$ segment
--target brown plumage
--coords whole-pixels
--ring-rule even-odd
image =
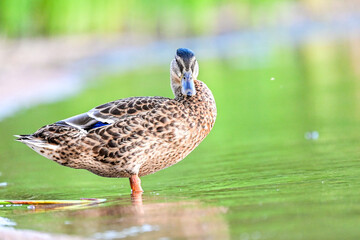
[[[85,169],[104,177],[125,177],[130,178],[131,187],[133,191],[142,191],[138,177],[150,174],[175,164],[187,156],[207,135],[213,127],[216,117],[216,107],[214,98],[209,88],[202,82],[196,79],[198,72],[198,66],[195,57],[189,49],[178,49],[175,58],[171,64],[171,84],[175,99],[160,97],[134,97],[122,99],[99,106],[85,113],[43,127],[31,135],[21,135],[18,140],[23,142],[40,154],[62,165],[74,168]]]

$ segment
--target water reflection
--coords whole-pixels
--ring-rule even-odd
[[[17,214],[9,220],[17,223],[18,230],[5,228],[0,229],[0,234],[3,233],[15,239],[21,239],[16,237],[27,231],[23,229],[38,229],[28,234],[40,235],[46,232],[68,234],[70,240],[70,235],[74,235],[99,239],[121,239],[129,237],[136,237],[136,239],[157,239],[161,238],[176,239],[180,238],[223,239],[228,239],[229,235],[228,222],[223,218],[228,209],[224,207],[205,206],[201,201],[176,201],[157,196],[145,195],[139,193],[110,200],[102,205],[55,205],[37,206],[32,210],[18,209],[14,210]],[[56,236],[51,234],[47,234],[49,239]],[[66,235],[62,235],[63,239],[67,239]],[[24,214],[26,212],[33,214]]]
[[[227,222],[223,219],[223,215],[228,209],[221,207],[205,206],[199,201],[158,202],[159,199],[154,198],[150,196],[142,196],[142,194],[131,195],[131,204],[119,204],[96,208],[87,209],[79,211],[67,212],[66,214],[68,218],[72,219],[72,226],[75,233],[91,237],[103,239],[112,239],[130,237],[135,236],[139,239],[178,238],[196,238],[229,239],[229,232]],[[125,198],[119,198],[114,201],[122,203]]]

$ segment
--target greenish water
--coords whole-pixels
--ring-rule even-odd
[[[84,170],[76,170],[60,166],[40,156],[24,145],[13,141],[12,135],[31,133],[41,126],[85,111],[105,102],[124,97],[150,95],[171,96],[167,66],[141,70],[117,76],[106,76],[100,81],[95,81],[83,92],[65,101],[31,108],[1,122],[0,157],[0,182],[8,182],[7,186],[0,188],[0,199],[60,199],[105,198],[109,200],[104,204],[83,209],[37,211],[21,207],[2,207],[0,215],[16,223],[15,229],[25,229],[105,239],[135,238],[141,239],[357,239],[360,235],[360,164],[359,160],[360,86],[351,47],[344,43],[329,42],[319,44],[311,43],[295,47],[278,47],[261,60],[240,58],[217,61],[203,61],[199,57],[200,69],[199,79],[204,81],[213,91],[218,107],[218,118],[213,130],[200,146],[183,161],[170,168],[142,178],[144,192],[141,205],[138,199],[131,199],[128,179],[109,179],[98,177]],[[313,132],[313,139],[306,138],[307,132]],[[242,65],[258,67],[244,69]]]

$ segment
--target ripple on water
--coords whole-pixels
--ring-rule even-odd
[[[144,224],[140,226],[133,226],[129,228],[126,228],[121,231],[117,231],[111,230],[100,233],[96,233],[92,236],[96,239],[104,239],[108,240],[115,239],[130,237],[134,237],[139,235],[143,233],[151,232],[160,230],[159,226],[147,224]]]
[[[18,225],[16,223],[16,222],[13,221],[9,219],[4,217],[0,217],[0,228],[1,226],[4,227],[10,227]]]

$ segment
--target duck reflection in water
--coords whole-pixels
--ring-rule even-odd
[[[109,239],[109,235],[115,238],[123,238],[135,236],[139,239],[157,239],[163,237],[174,239],[180,238],[221,239],[229,239],[229,233],[228,226],[222,215],[228,210],[223,207],[205,206],[199,201],[172,201],[171,198],[154,195],[144,195],[140,193],[131,194],[131,205],[127,198],[120,198],[115,200],[116,205],[85,209],[80,211],[72,211],[65,214],[73,220],[73,225],[80,229],[86,231],[85,235],[101,239]]]
[[[46,220],[47,217],[49,221],[34,221],[30,227],[47,232],[61,232],[73,235],[84,236],[97,239],[114,239],[132,237],[136,236],[137,239],[157,239],[163,237],[173,239],[183,238],[218,239],[229,239],[229,232],[227,222],[223,219],[223,215],[228,210],[223,207],[209,206],[205,206],[199,201],[178,201],[174,197],[154,195],[143,195],[142,192],[135,192],[129,196],[125,196],[115,199],[111,199],[105,202],[99,202],[91,204],[50,204],[38,205],[30,210],[33,213],[31,218]],[[0,233],[6,234],[10,236],[15,236],[23,234],[37,236],[46,234],[51,239],[58,239],[59,236],[36,231],[26,232],[22,230],[15,230],[11,232],[0,229]],[[67,235],[61,235],[62,239],[74,239]],[[57,224],[52,220],[56,219]]]

